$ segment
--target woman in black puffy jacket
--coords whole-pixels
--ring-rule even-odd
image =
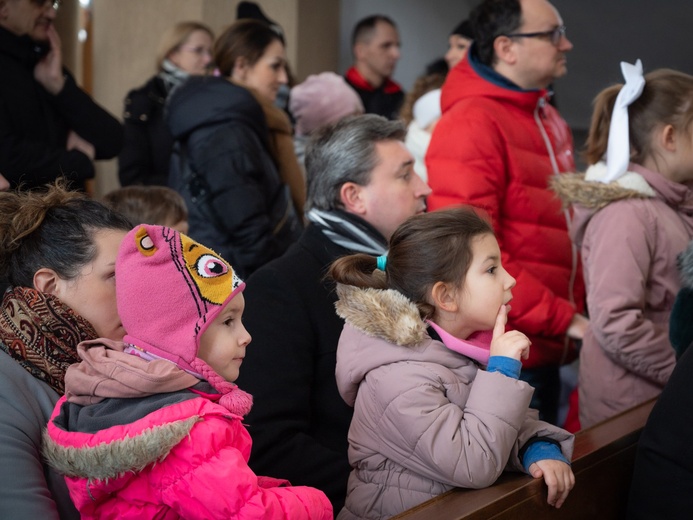
[[[300,234],[301,228],[288,188],[281,180],[271,151],[266,120],[261,106],[249,90],[230,81],[230,77],[193,77],[175,90],[170,98],[167,110],[167,123],[176,142],[171,160],[169,185],[184,196],[189,212],[189,234],[196,240],[209,246],[232,264],[244,278],[269,261],[281,255]],[[215,46],[215,55],[225,50]]]

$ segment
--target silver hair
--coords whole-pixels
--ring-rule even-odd
[[[308,145],[305,162],[307,177],[307,199],[305,209],[333,210],[342,208],[340,193],[342,185],[349,181],[365,187],[370,181],[370,176],[378,161],[375,146],[377,142],[396,140],[403,141],[406,134],[406,128],[402,122],[388,120],[384,117],[372,114],[346,117],[335,124],[316,131]]]

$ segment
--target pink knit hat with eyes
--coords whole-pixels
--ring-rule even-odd
[[[246,415],[252,404],[252,398],[233,384],[225,380],[197,355],[201,337],[209,325],[228,303],[245,288],[245,284],[238,278],[230,264],[213,251],[171,228],[142,224],[130,231],[121,243],[116,261],[116,292],[118,311],[126,332],[124,340],[127,346],[126,352],[148,359],[166,359],[199,378],[207,380],[221,395],[219,403],[238,415]]]
[[[315,75],[311,75],[303,82],[292,88],[289,103],[289,109],[296,121],[296,135],[308,135],[314,130],[325,125],[335,123],[346,116],[364,113],[363,103],[354,89],[340,76],[332,72],[325,72]]]

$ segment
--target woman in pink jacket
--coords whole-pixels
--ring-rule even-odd
[[[581,249],[590,321],[580,354],[579,383],[579,406],[581,427],[588,427],[660,394],[675,367],[675,353],[668,338],[669,316],[681,284],[676,265],[677,255],[683,251],[693,236],[693,125],[693,77],[676,71],[662,69],[643,76],[640,61],[635,65],[621,63],[626,83],[607,88],[597,96],[587,146],[587,159],[591,165],[585,174],[575,174],[556,179],[554,187],[564,201],[574,207],[574,219],[570,228],[571,237]]]
[[[338,345],[336,373],[339,391],[346,402],[355,408],[349,432],[349,459],[353,469],[349,479],[346,502],[338,519],[378,519],[390,517],[456,487],[480,488],[492,485],[505,469],[524,471],[548,483],[548,503],[560,508],[575,482],[569,465],[574,436],[537,418],[537,411],[528,409],[533,390],[526,382],[518,380],[522,359],[528,358],[530,342],[520,331],[504,332],[515,280],[502,267],[499,247],[490,225],[471,209],[463,207],[419,215],[402,224],[391,238],[388,258],[357,254],[338,259],[329,272],[339,284],[337,310],[346,322]]]
[[[66,395],[57,404],[44,438],[44,455],[52,466],[65,475],[70,494],[83,518],[294,519],[332,519],[332,507],[323,493],[313,488],[290,487],[288,482],[255,475],[247,465],[252,441],[241,421],[252,405],[252,398],[232,383],[237,377],[250,337],[241,322],[244,307],[243,284],[230,265],[214,252],[170,228],[142,224],[131,231],[122,242],[115,265],[118,310],[127,334],[123,342],[101,339],[83,342],[77,347],[81,362],[70,367],[65,377]]]

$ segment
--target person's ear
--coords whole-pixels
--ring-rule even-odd
[[[676,130],[670,123],[661,128],[657,133],[657,139],[661,147],[665,150],[669,152],[675,152],[677,147],[677,139],[678,135]]]
[[[457,302],[457,288],[447,283],[438,280],[431,289],[431,297],[435,307],[441,310],[453,313],[459,311],[459,306]]]
[[[493,44],[494,52],[497,59],[507,64],[512,65],[517,61],[516,49],[514,43],[516,42],[510,37],[501,35],[501,36],[496,37]]]
[[[355,61],[359,61],[363,56],[363,42],[356,42],[353,47],[352,50],[353,55],[355,59]]]
[[[356,215],[361,215],[365,214],[366,205],[365,205],[362,194],[363,187],[353,182],[345,182],[340,189],[340,199],[345,210]]]
[[[42,293],[58,296],[62,289],[63,281],[54,270],[47,268],[42,268],[37,270],[33,278],[33,285],[36,290]]]
[[[235,80],[240,82],[244,82],[246,78],[248,69],[249,69],[248,61],[245,57],[241,56],[236,59],[232,71],[231,78]]]

